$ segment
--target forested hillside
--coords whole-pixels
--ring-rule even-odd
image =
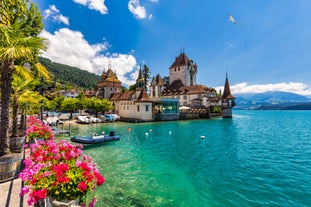
[[[82,88],[89,89],[95,89],[100,78],[100,76],[94,74],[84,70],[82,70],[78,68],[58,63],[52,62],[51,60],[44,58],[40,58],[40,60],[41,64],[45,66],[52,75],[54,76],[53,79],[59,83],[66,85],[75,86]]]

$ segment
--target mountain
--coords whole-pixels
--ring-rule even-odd
[[[48,70],[54,77],[54,80],[62,84],[71,86],[75,86],[80,88],[89,89],[95,89],[100,78],[100,76],[78,68],[54,62],[48,59],[44,58],[41,57],[40,60],[41,64],[45,66]]]
[[[271,91],[273,92],[268,92],[256,94],[240,94],[234,95],[237,97],[236,100],[237,105],[236,108],[237,109],[272,110],[294,110],[296,109],[307,110],[311,109],[310,105],[311,105],[310,99],[304,96],[297,94],[288,92],[276,91]]]

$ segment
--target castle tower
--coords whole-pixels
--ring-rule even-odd
[[[115,74],[111,68],[111,64],[109,64],[109,68],[106,73],[105,70],[104,70],[98,83],[97,88],[96,96],[100,97],[98,98],[109,99],[113,93],[119,93],[121,88],[121,83],[118,79],[117,75]]]
[[[150,96],[153,97],[159,97],[160,93],[164,90],[165,86],[164,80],[163,80],[159,74],[155,77],[153,77],[153,78],[150,85]]]
[[[177,80],[181,80],[184,86],[189,86],[196,85],[197,65],[192,61],[194,60],[190,60],[184,52],[183,50],[180,55],[175,59],[174,63],[170,66],[169,71],[169,78],[170,76],[169,84]]]
[[[222,97],[222,117],[225,118],[232,118],[232,108],[236,105],[235,102],[235,98],[231,93],[230,87],[228,79],[228,76],[226,72],[226,78],[225,82],[224,91]]]

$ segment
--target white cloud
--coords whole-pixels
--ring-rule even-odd
[[[56,22],[60,23],[64,23],[65,25],[69,25],[69,18],[62,15],[58,9],[57,9],[55,5],[51,5],[50,4],[49,9],[44,10],[43,13],[43,18],[46,19],[51,18]]]
[[[157,0],[150,0],[150,2],[158,3],[157,2],[159,1]]]
[[[108,13],[108,9],[105,5],[105,0],[72,0],[76,3],[86,6],[90,9],[98,11],[102,14],[106,14]]]
[[[134,83],[137,77],[132,77],[132,74],[135,74],[137,70],[136,65],[136,60],[134,56],[129,54],[121,54],[115,53],[111,54],[107,51],[109,46],[110,45],[106,42],[90,45],[85,39],[82,33],[78,31],[73,31],[66,28],[62,28],[52,34],[44,30],[41,32],[40,36],[47,39],[49,43],[48,49],[43,53],[43,56],[55,62],[56,62],[76,67],[96,74],[101,75],[104,69],[108,70],[108,63],[111,62],[112,69],[114,70],[123,84],[130,85]]]
[[[141,6],[139,0],[130,0],[128,3],[128,7],[130,11],[135,17],[135,18],[140,19],[144,19],[148,16],[147,15],[145,7]]]
[[[234,96],[234,94],[256,93],[263,93],[269,91],[279,91],[290,92],[302,95],[309,96],[311,95],[311,88],[308,88],[304,83],[294,82],[284,83],[286,82],[280,83],[257,85],[250,85],[246,82],[242,82],[244,83],[240,83],[233,85],[230,86],[231,92]],[[223,86],[221,87],[216,87],[217,90],[221,89],[223,92]]]

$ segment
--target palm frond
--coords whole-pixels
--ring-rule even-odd
[[[26,80],[30,80],[30,81],[34,79],[34,75],[31,72],[31,71],[22,66],[14,65],[16,66],[14,66],[16,70],[15,71],[16,75],[20,76],[21,77]]]
[[[35,72],[36,72],[38,77],[42,77],[47,80],[50,81],[51,79],[51,75],[48,70],[47,70],[45,66],[44,66],[40,63],[36,63],[34,66]]]

